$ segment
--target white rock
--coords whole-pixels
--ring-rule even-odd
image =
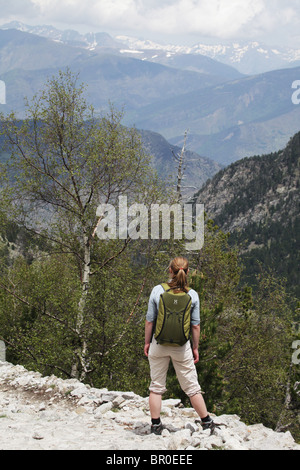
[[[109,402],[114,400],[117,396],[117,394],[115,393],[110,392],[106,392],[101,395],[101,398],[102,402]]]
[[[169,407],[171,408],[178,407],[178,406],[181,402],[181,400],[179,399],[168,399],[166,400],[162,400],[162,406],[165,407]]]
[[[92,405],[94,403],[94,399],[85,395],[83,395],[81,399],[78,401],[77,405]]]
[[[171,434],[168,445],[168,450],[178,450],[182,448],[184,448],[190,445],[191,435],[191,431],[187,429],[184,430],[180,431],[179,431],[173,434]]]
[[[108,419],[112,419],[112,420],[116,418],[116,413],[112,412],[114,411],[109,410],[105,412],[105,418]]]
[[[229,436],[224,442],[224,444],[223,444],[226,450],[248,450],[248,449],[247,445],[243,445],[238,439],[232,436]]]
[[[76,387],[73,391],[72,389],[71,396],[72,396],[76,398],[82,398],[86,390],[85,391],[85,387],[82,383],[82,385],[77,388]]]
[[[196,423],[190,422],[189,422],[185,424],[185,429],[189,429],[192,433],[197,432],[198,432],[199,429]]]
[[[292,449],[294,444],[294,440],[289,431],[285,433],[275,433],[272,429],[270,433],[263,432],[263,435],[256,434],[256,437],[252,440],[247,442],[247,446],[249,450],[277,450]]]
[[[127,400],[136,399],[134,398],[139,399],[141,398],[133,392],[121,392],[122,397],[126,399]]]
[[[161,414],[167,416],[172,417],[172,411],[170,407],[166,407],[162,406],[161,410]]]
[[[106,389],[96,389],[85,385],[74,379],[63,380],[53,376],[43,377],[38,373],[28,371],[23,367],[5,363],[0,366],[0,400],[1,414],[0,425],[1,449],[26,450],[34,449],[115,450],[201,450],[216,449],[237,450],[300,450],[289,432],[279,433],[260,424],[248,426],[236,415],[213,416],[214,421],[226,425],[215,430],[214,435],[210,436],[210,430],[204,431],[193,422],[197,415],[192,408],[179,408],[180,400],[163,400],[163,409],[165,413],[162,418],[163,424],[167,426],[160,437],[150,433],[149,400],[130,392],[110,392]],[[45,402],[41,403],[37,398],[37,391],[39,396],[43,392]],[[50,396],[44,394],[48,389]],[[113,412],[112,407],[119,409]]]
[[[119,406],[125,402],[125,398],[121,396],[118,396],[114,398],[113,402],[112,402],[114,407],[121,407]]]
[[[95,412],[95,417],[100,416],[111,410],[113,406],[111,401],[106,403],[104,403],[97,408]]]
[[[181,414],[188,417],[194,418],[196,418],[194,419],[199,418],[197,414],[193,408],[184,408],[180,409]]]
[[[217,448],[222,449],[220,448],[224,447],[223,441],[221,437],[212,435],[205,439],[204,446],[205,447],[208,449]]]

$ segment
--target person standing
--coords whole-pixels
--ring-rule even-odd
[[[183,257],[176,257],[170,262],[169,269],[170,279],[167,284],[171,292],[176,295],[182,295],[187,292],[191,299],[190,316],[191,342],[187,339],[184,345],[172,344],[159,344],[153,333],[158,314],[160,298],[165,290],[163,285],[158,285],[153,288],[149,300],[145,326],[145,339],[144,354],[148,357],[150,368],[151,383],[149,388],[150,392],[149,401],[151,420],[151,432],[157,434],[161,434],[163,427],[160,417],[162,401],[162,396],[166,391],[166,379],[170,360],[171,359],[179,382],[182,389],[190,399],[191,404],[200,417],[203,429],[210,428],[213,432],[214,422],[208,413],[198,380],[195,364],[199,361],[199,354],[198,350],[200,334],[200,304],[199,297],[196,291],[188,288],[188,282],[187,277],[189,270],[188,260]]]

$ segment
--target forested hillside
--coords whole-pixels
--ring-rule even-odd
[[[287,286],[291,294],[300,299],[299,280],[299,234],[300,222],[299,213],[300,153],[300,133],[298,133],[290,141],[284,150],[264,156],[256,156],[238,161],[221,171],[200,190],[196,197],[197,202],[204,203],[206,211],[224,231],[231,233],[230,238],[231,242],[240,244],[243,253],[242,259],[245,264],[245,279],[252,284],[256,281],[254,276],[260,272],[260,264],[266,268],[271,268],[279,277],[287,279]]]
[[[138,130],[138,135],[140,136],[142,145],[151,158],[151,165],[154,170],[158,172],[160,179],[164,180],[168,179],[172,185],[175,185],[177,176],[177,167],[175,157],[181,153],[181,148],[171,144],[160,134],[144,130]],[[185,198],[193,196],[195,190],[202,186],[206,181],[214,176],[223,166],[208,158],[199,155],[195,152],[191,152],[187,148],[185,156],[188,163],[185,170],[185,177],[187,186],[184,190],[184,194]],[[5,162],[8,156],[5,147],[5,140],[3,134],[1,136],[2,124],[0,121],[0,162]],[[23,120],[20,120],[20,126]]]
[[[190,284],[199,293],[201,305],[200,361],[196,366],[209,410],[217,414],[236,413],[247,423],[261,423],[278,430],[289,429],[298,440],[299,390],[293,385],[299,382],[298,366],[292,360],[292,344],[300,335],[292,329],[295,316],[280,276],[262,271],[255,291],[241,279],[242,262],[238,251],[228,241],[228,235],[211,220],[206,219],[204,247],[198,251],[186,252],[184,240],[154,240],[139,237],[139,219],[131,220],[131,231],[118,231],[119,237],[111,236],[114,228],[112,218],[103,225],[103,213],[98,211],[99,203],[108,202],[117,207],[120,196],[127,197],[130,204],[143,204],[146,208],[155,203],[170,205],[178,200],[175,192],[160,179],[154,171],[138,132],[122,125],[122,114],[113,107],[102,120],[96,119],[84,95],[84,88],[69,70],[53,77],[29,105],[27,121],[20,122],[13,113],[8,116],[1,116],[3,137],[8,145],[6,149],[8,160],[1,168],[0,222],[1,226],[0,319],[0,339],[6,343],[8,361],[48,375],[77,379],[92,386],[114,390],[131,390],[144,396],[148,396],[149,366],[143,354],[145,316],[150,292],[153,286],[165,280],[170,259],[177,254],[188,256],[190,263]],[[289,182],[287,195],[294,194],[293,177],[300,147],[291,146],[280,168],[283,180]],[[173,370],[167,382],[168,397],[180,397],[187,405]],[[279,186],[278,182],[260,195],[260,201]],[[95,229],[102,227],[103,238],[96,236]],[[292,208],[289,213],[292,220],[295,212]]]

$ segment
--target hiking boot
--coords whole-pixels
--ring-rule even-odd
[[[217,426],[212,419],[211,417],[209,420],[210,421],[202,422],[201,423],[201,424],[203,431],[210,429],[211,433],[210,432],[211,436],[213,434],[216,427]]]
[[[162,423],[161,422],[158,424],[152,424],[151,427],[151,433],[154,433],[156,435],[161,435],[162,432],[164,428],[163,427]]]
[[[210,429],[214,422],[210,416],[205,420],[206,421],[201,420],[201,425],[204,431],[205,430]]]
[[[209,419],[204,422],[199,420],[196,420],[195,422],[200,424],[201,426],[203,431],[210,429],[210,435],[213,435],[216,428],[220,429],[220,426],[225,426],[222,424],[216,424],[210,416]]]

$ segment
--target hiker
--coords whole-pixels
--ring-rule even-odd
[[[149,301],[145,327],[145,342],[144,353],[148,358],[150,366],[151,383],[149,388],[150,392],[149,400],[151,419],[151,433],[161,434],[163,427],[160,417],[162,401],[162,396],[166,390],[166,380],[169,363],[171,359],[181,387],[190,399],[191,404],[200,417],[203,429],[213,428],[214,423],[207,411],[206,405],[201,392],[195,365],[199,360],[198,348],[200,333],[200,306],[199,297],[196,291],[188,288],[187,276],[189,271],[188,260],[182,257],[176,257],[170,262],[169,269],[170,279],[167,283],[155,286],[151,293]],[[180,302],[185,313],[181,315],[180,323],[186,326],[179,331],[175,330],[179,322],[170,320],[172,315],[166,316],[165,312],[169,305],[173,305],[172,311],[174,312]],[[187,315],[188,325],[182,315]],[[189,340],[190,330],[191,334],[192,346]],[[178,318],[179,313],[173,315]]]

